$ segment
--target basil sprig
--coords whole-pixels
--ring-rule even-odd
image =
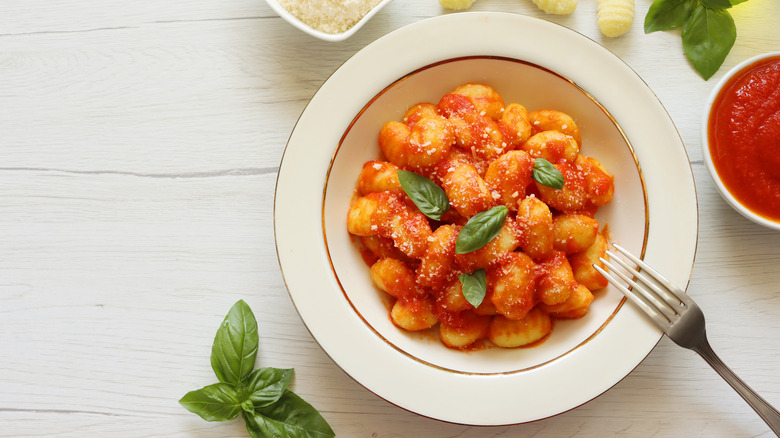
[[[178,401],[185,408],[207,421],[229,421],[242,414],[250,437],[314,437],[323,438],[335,436],[334,432],[316,409],[288,389],[294,373],[294,369],[262,368],[254,369],[259,340],[256,320],[250,307],[241,299],[230,310],[217,331],[212,348],[211,363],[219,382],[188,393]]]
[[[534,162],[534,166],[532,170],[532,178],[541,184],[556,189],[561,189],[564,185],[564,178],[560,171],[551,163],[547,160],[542,158],[536,158]]]
[[[398,169],[397,173],[401,187],[422,213],[428,217],[435,220],[440,220],[443,213],[449,209],[449,200],[444,190],[429,179],[413,172]]]
[[[259,337],[257,331],[257,321],[246,303],[242,305],[237,303],[229,311],[216,334],[212,347],[211,357],[210,357],[212,368],[220,382],[235,384],[245,383],[254,367],[258,349]]]
[[[684,52],[695,68],[704,79],[708,79],[715,74],[722,64],[736,41],[736,27],[733,19],[726,9],[714,9],[701,4],[696,7],[683,28],[681,36]]]
[[[655,0],[649,9],[644,21],[644,32],[648,33],[678,28],[682,27],[681,37],[684,53],[698,73],[706,80],[713,76],[721,66],[736,40],[736,26],[732,17],[727,9],[748,0]]]
[[[486,274],[484,269],[479,269],[471,274],[465,273],[458,276],[459,280],[462,286],[462,291],[463,295],[470,304],[476,308],[480,306],[486,294]]]
[[[457,238],[455,250],[456,254],[465,254],[480,249],[498,235],[505,221],[508,211],[506,206],[500,205],[481,212],[470,218],[460,231]]]

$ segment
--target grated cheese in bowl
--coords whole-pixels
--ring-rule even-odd
[[[325,40],[336,41],[345,39],[354,33],[375,13],[392,0],[266,0],[269,5],[283,18],[306,33]]]

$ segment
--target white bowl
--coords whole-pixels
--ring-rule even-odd
[[[728,189],[721,178],[714,164],[711,153],[709,134],[709,128],[710,118],[713,108],[713,104],[721,92],[731,79],[750,69],[752,65],[767,58],[780,57],[780,51],[762,54],[748,59],[736,65],[725,74],[713,88],[705,104],[701,130],[701,138],[702,150],[705,163],[711,177],[718,191],[723,198],[729,205],[746,218],[756,223],[775,230],[780,230],[780,221],[774,221],[758,214],[751,210],[738,200],[735,197]]]
[[[425,100],[436,102],[443,94],[466,82],[480,82],[492,86],[509,102],[519,102],[530,109],[558,109],[574,116],[583,134],[582,153],[598,158],[615,176],[614,201],[600,210],[599,221],[609,224],[611,238],[638,253],[681,286],[689,282],[696,247],[697,219],[695,190],[690,165],[678,132],[657,98],[626,64],[595,42],[564,27],[542,20],[514,14],[467,12],[421,21],[382,37],[349,59],[327,80],[306,107],[290,137],[278,174],[274,213],[274,223],[279,261],[289,293],[305,325],[327,354],[352,378],[387,401],[419,414],[445,421],[478,425],[497,425],[527,422],[555,415],[583,404],[609,389],[638,365],[662,337],[660,332],[613,288],[599,291],[588,315],[580,320],[557,322],[552,335],[538,347],[522,349],[489,349],[465,353],[445,348],[438,340],[401,331],[389,321],[388,311],[346,229],[346,215],[362,163],[380,155],[376,137],[384,121],[400,119],[409,105]]]
[[[361,19],[348,29],[339,33],[328,33],[317,29],[306,23],[288,11],[276,0],[266,0],[266,2],[279,16],[300,30],[319,39],[327,41],[341,41],[347,39],[355,33],[371,18],[392,0],[382,0],[365,14]]]

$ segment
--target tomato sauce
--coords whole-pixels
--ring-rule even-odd
[[[729,192],[742,204],[751,211],[769,220],[780,221],[780,56],[761,60],[743,69],[728,81],[715,99],[708,123],[709,147],[715,169]]]

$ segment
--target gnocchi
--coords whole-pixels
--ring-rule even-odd
[[[548,14],[567,15],[573,13],[577,6],[577,0],[533,0],[533,3],[542,10]]]
[[[597,0],[597,24],[602,34],[608,37],[617,37],[622,35],[628,31],[631,26],[634,19],[635,7],[635,0]],[[576,9],[578,0],[532,0],[533,3],[541,10],[548,14],[561,15],[568,15],[573,13]],[[474,4],[475,0],[439,0],[440,5],[445,8],[455,10],[459,10],[468,9]]]
[[[542,343],[553,329],[553,320],[579,318],[587,314],[595,291],[606,286],[606,280],[591,266],[606,255],[608,234],[593,216],[599,207],[610,202],[614,191],[613,177],[598,160],[581,154],[582,136],[574,118],[565,112],[548,109],[528,110],[518,102],[505,103],[501,95],[488,85],[468,83],[456,88],[435,103],[421,102],[407,109],[400,121],[388,121],[378,132],[379,157],[364,164],[357,178],[355,196],[347,215],[346,226],[370,268],[369,275],[376,288],[388,297],[390,321],[402,330],[419,331],[434,328],[444,346],[455,349],[469,349],[492,344],[506,349]],[[399,179],[399,170],[412,171],[435,186],[446,196],[447,210],[432,218],[406,192]],[[480,248],[459,253],[458,241],[474,219],[497,208],[504,208],[505,216]],[[555,188],[534,177],[536,162],[544,158],[563,178],[562,188]],[[484,296],[474,301],[461,278],[483,272]]]
[[[633,22],[635,5],[633,0],[598,0],[597,13],[597,21],[599,29],[605,36],[612,37],[616,37],[622,35],[627,32]]]

